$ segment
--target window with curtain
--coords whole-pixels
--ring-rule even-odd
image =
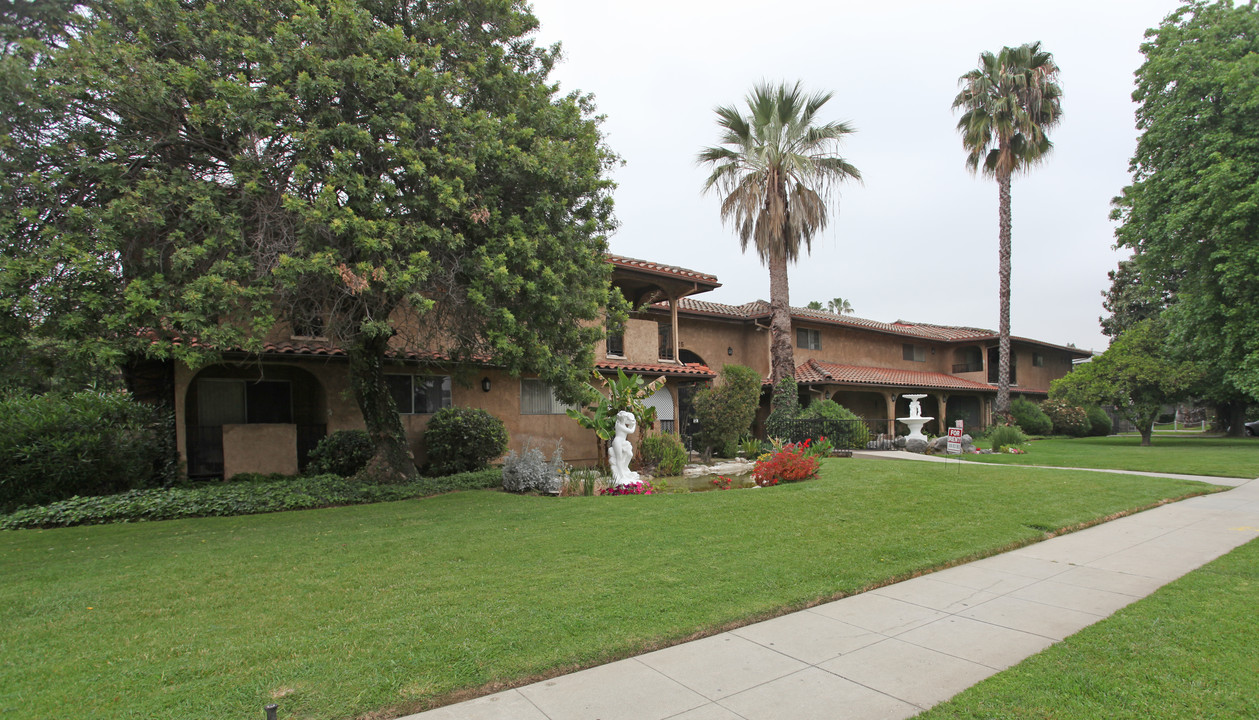
[[[573,407],[562,403],[555,397],[554,388],[549,384],[539,379],[524,378],[520,380],[521,396],[521,415],[563,415],[569,407]]]
[[[797,328],[797,347],[802,349],[817,350],[821,349],[820,331],[815,329]]]

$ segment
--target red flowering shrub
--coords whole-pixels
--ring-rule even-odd
[[[803,443],[786,445],[778,453],[762,455],[753,469],[753,478],[757,485],[763,487],[775,485],[781,482],[797,482],[817,476],[820,461],[810,453],[807,440]]]
[[[622,485],[609,487],[602,490],[599,495],[648,495],[653,494],[653,488],[649,483],[641,482],[633,482]]]
[[[728,477],[720,476],[710,482],[719,490],[727,490],[731,488],[732,484],[732,479]]]

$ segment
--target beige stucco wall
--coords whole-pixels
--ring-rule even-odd
[[[914,338],[897,336],[842,327],[795,321],[793,325],[792,343],[797,367],[810,359],[838,364],[864,366],[925,372],[951,373],[953,353],[949,345]],[[797,332],[798,327],[820,331],[821,350],[812,350],[799,347]],[[924,362],[905,360],[903,348],[905,344],[924,347]]]
[[[499,370],[482,369],[452,381],[452,404],[484,409],[503,420],[509,435],[509,449],[520,451],[530,442],[550,457],[558,441],[562,443],[564,460],[577,465],[595,462],[598,446],[592,432],[584,430],[566,415],[521,415],[520,381]],[[296,433],[294,425],[278,426],[252,424],[224,427],[225,477],[238,472],[296,472]],[[343,361],[320,359],[262,364],[264,375],[267,367],[292,366],[309,372],[322,386],[326,410],[323,419],[329,433],[341,430],[364,428],[362,416],[347,380],[347,366]],[[176,391],[177,433],[181,458],[187,460],[186,425],[195,422],[187,418],[187,396],[196,375],[185,366],[176,365]],[[400,418],[418,465],[422,466],[427,458],[422,435],[432,414],[401,414]],[[291,469],[271,469],[271,455],[292,453]],[[436,370],[399,365],[388,372],[403,374],[446,374]],[[292,427],[292,434],[280,435],[262,428]],[[491,392],[485,393],[481,387],[482,377],[491,380]],[[290,468],[286,459],[282,467]]]
[[[223,426],[224,477],[229,479],[239,473],[245,472],[294,474],[298,472],[296,445],[297,432],[295,424],[236,424]]]
[[[623,334],[625,355],[624,362],[654,364],[659,362],[658,354],[659,346],[659,323],[653,319],[631,318],[626,321]],[[616,355],[610,359],[617,360]]]
[[[679,318],[680,347],[699,355],[714,372],[727,364],[737,364],[751,367],[763,376],[769,375],[768,330],[758,329],[751,323],[695,318]]]
[[[1052,381],[1066,375],[1071,369],[1071,355],[1063,351],[1018,343],[1014,343],[1012,349],[1017,365],[1017,386],[1031,390],[1047,391]],[[1044,363],[1042,367],[1034,367],[1034,354],[1043,355]]]

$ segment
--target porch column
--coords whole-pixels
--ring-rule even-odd
[[[887,435],[895,436],[895,408],[897,396],[895,392],[884,392],[883,394],[887,410]]]
[[[938,435],[945,435],[947,432],[947,403],[949,396],[947,393],[939,393],[935,395],[938,406],[938,413],[939,417],[937,419]]]
[[[671,339],[673,347],[673,358],[674,362],[680,365],[682,364],[680,357],[680,343],[678,327],[678,305],[680,298],[675,298],[671,295],[669,300],[671,319]]]

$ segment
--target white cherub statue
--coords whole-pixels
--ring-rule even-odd
[[[629,470],[629,464],[633,456],[632,445],[626,437],[636,431],[636,417],[629,411],[620,411],[617,415],[615,426],[615,436],[612,440],[608,450],[609,460],[614,486],[618,486],[640,482],[639,473]]]

